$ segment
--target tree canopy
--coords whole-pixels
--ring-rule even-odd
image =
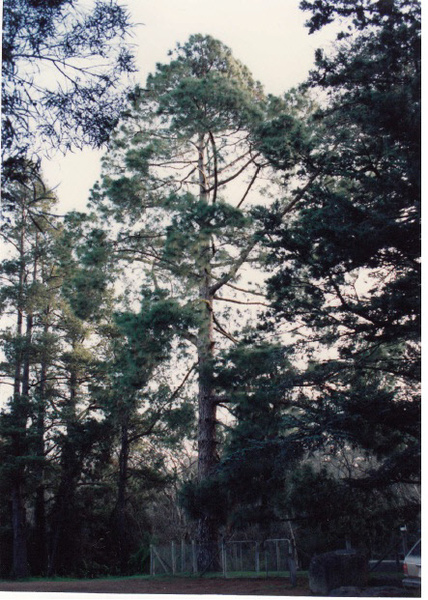
[[[341,44],[331,58],[317,52],[317,63],[306,87],[327,92],[327,101],[311,117],[319,142],[306,167],[318,176],[307,190],[297,220],[273,228],[271,263],[279,266],[269,283],[274,318],[287,322],[302,335],[296,346],[306,356],[307,368],[302,371],[301,383],[309,390],[302,405],[308,412],[308,420],[319,425],[328,442],[343,439],[374,453],[380,461],[366,482],[378,486],[419,481],[420,429],[419,415],[420,257],[420,19],[417,3],[368,3],[365,7],[346,2],[304,3],[303,8],[315,10],[308,25],[314,30],[338,14],[353,18],[350,27],[362,32],[351,38],[348,30],[340,34]]]
[[[22,170],[21,160],[29,157],[34,161],[42,146],[46,152],[64,151],[87,144],[96,148],[106,142],[123,106],[124,95],[118,91],[122,75],[135,71],[131,47],[127,39],[130,34],[130,21],[126,9],[115,2],[95,1],[91,12],[73,0],[4,0],[3,5],[2,77],[2,154],[4,178],[17,178]]]

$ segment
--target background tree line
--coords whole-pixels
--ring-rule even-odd
[[[412,0],[301,2],[311,33],[336,20],[342,24],[332,56],[317,51],[314,69],[305,84],[281,97],[269,96],[222,42],[196,33],[172,51],[170,63],[159,65],[143,87],[118,88],[117,77],[134,69],[125,36],[130,26],[126,13],[113,3],[96,2],[93,13],[84,15],[70,1],[5,3],[3,73],[3,241],[1,304],[4,324],[2,378],[12,391],[0,418],[0,522],[2,575],[138,573],[146,567],[149,541],[196,537],[200,571],[218,569],[217,541],[239,534],[263,540],[273,532],[295,536],[303,563],[315,552],[349,543],[372,552],[391,546],[400,525],[406,522],[416,535],[420,509],[420,399],[419,395],[420,279],[420,3]],[[36,157],[40,140],[55,147],[107,144],[102,177],[93,187],[87,212],[58,215],[56,195],[46,187]],[[72,84],[70,88],[42,89],[35,77],[45,60]],[[31,65],[35,76],[21,76]]]

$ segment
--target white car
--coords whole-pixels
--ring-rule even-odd
[[[411,587],[421,587],[421,540],[419,540],[412,548],[406,556],[404,560],[403,566],[404,574],[403,585]]]

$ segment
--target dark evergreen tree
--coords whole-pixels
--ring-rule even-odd
[[[10,567],[14,576],[97,573],[108,567],[118,572],[130,569],[130,552],[121,552],[125,545],[121,542],[118,554],[107,547],[107,540],[117,545],[118,536],[111,533],[119,529],[119,540],[132,540],[131,551],[137,551],[142,539],[125,520],[131,497],[152,502],[150,493],[163,487],[168,480],[165,453],[178,447],[193,413],[182,399],[180,386],[171,389],[165,384],[153,391],[151,378],[161,362],[169,359],[173,335],[193,318],[159,292],[156,300],[146,297],[139,315],[130,311],[113,316],[114,298],[112,292],[115,270],[105,232],[96,228],[87,214],[71,213],[62,218],[54,216],[56,199],[39,178],[33,182],[31,170],[25,186],[17,182],[9,187],[16,193],[5,206],[6,219],[2,227],[6,256],[1,266],[3,284],[1,292],[3,316],[14,324],[2,331],[2,346],[6,359],[2,364],[3,383],[9,382],[15,392],[0,416],[2,472],[2,545],[11,553]],[[93,529],[93,536],[101,533],[106,541],[93,560],[87,555],[94,541],[88,532],[88,520],[92,519],[87,503],[90,490],[99,500],[92,513],[99,513],[99,523]],[[136,449],[143,442],[151,447],[150,456],[139,458]],[[103,487],[110,490],[111,502],[103,502],[98,491]],[[115,466],[114,453],[119,448],[119,463]],[[10,564],[5,558],[4,568]]]
[[[14,195],[4,207],[5,219],[2,226],[5,254],[2,266],[2,281],[1,298],[3,318],[14,324],[4,330],[2,335],[3,349],[7,360],[2,364],[2,372],[13,388],[13,394],[10,399],[9,411],[2,414],[2,439],[8,459],[3,462],[3,478],[11,499],[13,544],[12,574],[20,578],[28,573],[26,501],[29,493],[28,476],[30,470],[33,474],[33,485],[39,498],[42,491],[44,452],[44,414],[47,398],[47,386],[46,368],[51,359],[55,340],[51,335],[49,314],[56,292],[49,281],[50,260],[56,221],[51,212],[56,200],[52,193],[45,188],[42,179],[31,177],[32,165],[23,183],[16,183],[10,190]],[[44,520],[43,506],[39,503],[35,512],[35,519],[43,540]],[[43,563],[43,550],[38,556]]]
[[[98,461],[109,461],[114,443],[114,428],[92,395],[91,385],[98,375],[102,342],[102,325],[110,318],[113,300],[112,287],[115,271],[111,264],[109,246],[106,242],[106,234],[95,227],[87,215],[71,212],[65,217],[63,225],[57,235],[55,247],[55,261],[57,282],[59,290],[57,319],[55,329],[62,339],[57,350],[54,376],[57,383],[54,396],[51,400],[53,411],[50,437],[52,477],[50,484],[50,496],[48,520],[48,572],[51,576],[57,573],[80,572],[83,559],[81,541],[86,524],[81,521],[80,528],[75,525],[76,517],[83,511],[80,488],[87,485],[93,489],[100,485],[101,471]]]
[[[340,33],[337,52],[329,57],[317,51],[316,68],[305,88],[323,92],[324,99],[312,118],[314,145],[303,167],[316,178],[305,191],[297,218],[285,224],[270,213],[265,219],[272,226],[271,263],[276,272],[269,284],[273,310],[270,316],[288,326],[297,336],[294,346],[296,356],[304,359],[307,364],[295,381],[300,388],[298,403],[305,414],[294,421],[314,447],[347,442],[374,455],[378,461],[371,471],[357,476],[350,484],[360,487],[392,489],[396,483],[418,483],[420,464],[419,342],[420,328],[420,7],[418,2],[325,2],[302,2],[302,7],[313,11],[309,26],[314,31],[337,16],[345,16],[345,30]],[[282,152],[267,139],[263,152],[277,165]]]
[[[293,431],[294,422],[290,425],[288,418],[293,409],[293,368],[288,359],[286,349],[279,344],[268,344],[254,337],[231,349],[219,362],[216,372],[216,383],[223,391],[222,407],[227,408],[232,418],[226,426],[224,447],[221,458],[213,475],[198,487],[190,481],[185,485],[180,500],[192,516],[203,515],[214,503],[222,520],[226,537],[239,533],[243,535],[250,526],[261,541],[273,534],[278,537],[280,529],[289,533],[281,505],[289,473],[304,454],[305,444]],[[288,375],[288,384],[284,379]]]
[[[162,373],[162,366],[171,359],[173,344],[180,326],[187,328],[192,319],[192,315],[185,315],[177,302],[168,298],[164,291],[158,290],[155,296],[148,290],[144,290],[140,313],[128,312],[115,313],[111,326],[108,357],[100,366],[101,370],[98,379],[93,382],[94,393],[107,418],[112,424],[117,436],[118,453],[116,499],[112,517],[112,529],[111,542],[117,550],[119,572],[126,574],[131,567],[130,555],[138,549],[138,541],[130,525],[129,497],[132,489],[150,491],[154,489],[161,490],[169,480],[165,460],[167,449],[179,450],[181,441],[188,431],[193,415],[193,406],[181,397],[181,383],[173,390]],[[151,445],[152,456],[140,455],[145,445]],[[151,533],[148,525],[146,533]],[[164,382],[156,384],[159,379]]]
[[[94,360],[88,347],[88,325],[82,320],[102,313],[109,276],[102,275],[101,240],[96,251],[91,245],[95,236],[87,235],[87,244],[92,252],[86,250],[84,264],[77,265],[70,255],[81,236],[85,219],[77,216],[80,225],[65,229],[63,220],[55,216],[56,197],[43,185],[42,177],[34,178],[33,164],[24,183],[20,181],[8,187],[15,194],[5,203],[2,230],[6,258],[2,261],[2,313],[6,323],[2,336],[2,346],[6,359],[2,364],[3,377],[13,386],[13,395],[1,415],[2,449],[4,460],[2,466],[4,501],[11,502],[11,531],[13,535],[12,574],[18,577],[28,575],[30,565],[32,574],[44,574],[54,562],[64,507],[73,495],[73,486],[92,447],[102,436],[96,420],[91,419],[90,409],[83,407],[81,389],[90,379]],[[61,489],[66,490],[67,498],[58,504]],[[49,505],[54,497],[56,509],[52,510]],[[17,324],[6,326],[11,320]],[[57,469],[59,456],[61,468]]]
[[[362,549],[368,557],[397,556],[402,553],[402,542],[400,528],[404,523],[408,523],[410,535],[418,535],[420,505],[417,496],[403,489],[407,486],[391,486],[387,489],[355,487],[349,484],[349,478],[361,477],[361,472],[369,470],[372,461],[357,451],[352,451],[349,446],[344,446],[343,451],[320,455],[307,460],[292,472],[287,481],[286,491],[278,506],[286,508],[295,525],[295,530],[301,563],[306,567],[313,555],[347,546]]]

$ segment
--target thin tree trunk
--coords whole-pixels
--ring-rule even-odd
[[[12,410],[14,414],[14,421],[15,431],[12,435],[13,454],[19,461],[23,455],[26,442],[26,433],[28,410],[28,399],[23,392],[23,371],[24,353],[22,348],[23,326],[23,290],[25,275],[25,268],[24,255],[25,251],[24,240],[24,225],[20,237],[20,262],[16,334],[19,346],[15,359],[14,392]],[[24,467],[19,462],[16,466],[11,489],[12,523],[13,540],[12,557],[12,576],[18,578],[28,577],[29,573],[27,549],[26,514],[25,510],[23,485],[24,479]],[[25,223],[24,210],[22,216]]]
[[[127,542],[126,517],[126,495],[128,472],[129,448],[129,441],[128,418],[125,418],[121,428],[121,443],[119,460],[118,492],[117,496],[116,515],[115,515],[118,544],[120,571],[123,575],[127,572],[129,556],[129,550]]]
[[[38,389],[38,398],[35,428],[36,432],[35,449],[35,454],[39,461],[36,465],[35,470],[35,475],[37,480],[37,484],[35,496],[35,507],[34,518],[35,522],[34,531],[34,546],[33,560],[34,574],[39,575],[44,575],[47,571],[47,559],[48,555],[47,550],[46,513],[45,489],[44,476],[45,443],[44,438],[45,431],[46,395],[46,386],[47,370],[46,361],[43,360],[40,373],[40,383]],[[47,326],[44,331],[47,332]]]
[[[26,452],[25,448],[27,444],[26,436],[26,432],[28,413],[28,397],[23,395],[21,391],[22,378],[21,373],[22,364],[20,358],[17,361],[15,381],[14,386],[14,399],[13,403],[14,423],[15,431],[12,435],[12,441],[13,455],[18,461],[15,468],[11,490],[12,515],[13,548],[12,577],[23,578],[29,576],[29,571],[27,557],[27,547],[26,516],[24,498],[24,488],[25,472],[22,463],[22,458]]]
[[[29,575],[26,516],[24,497],[25,466],[18,466],[19,471],[16,476],[16,482],[12,491],[12,510],[14,549],[13,555],[14,559],[13,573],[17,577],[25,577]],[[27,421],[30,414],[30,400],[29,396],[30,390],[31,348],[33,333],[33,314],[30,309],[26,317],[25,345],[20,353],[19,366],[22,371],[20,397],[20,408],[16,411],[19,424],[18,435],[21,439],[17,441],[17,456],[21,458],[29,452],[27,433]],[[20,283],[24,283],[24,240],[22,235],[21,241],[22,265]],[[23,316],[20,310],[18,318],[20,335],[22,338],[22,326]],[[33,267],[33,283],[37,277],[37,259],[35,259]]]
[[[67,414],[65,417],[67,421],[67,426],[66,435],[62,452],[61,462],[62,470],[61,479],[56,496],[53,510],[53,514],[48,561],[48,576],[53,576],[57,570],[57,566],[58,552],[63,534],[65,521],[68,510],[70,510],[75,489],[75,483],[80,471],[80,461],[71,442],[71,431],[76,418],[75,411],[75,407],[77,395],[77,375],[72,367],[70,374],[70,396],[68,401]]]
[[[37,389],[37,399],[35,421],[35,454],[38,460],[35,467],[35,475],[37,483],[35,497],[35,507],[34,518],[35,522],[34,531],[34,539],[33,546],[34,550],[32,560],[35,574],[40,575],[46,575],[48,567],[48,550],[46,504],[45,475],[45,438],[47,395],[48,355],[44,350],[41,360],[39,383]],[[48,303],[43,312],[43,317],[44,321],[43,330],[44,339],[47,340],[51,329],[50,318],[51,308]],[[46,284],[46,274],[42,265],[42,281]]]
[[[58,551],[60,546],[61,539],[63,532],[65,519],[67,511],[70,506],[72,497],[74,492],[74,481],[73,474],[69,472],[64,473],[57,492],[53,513],[53,523],[50,542],[50,550],[48,558],[48,566],[47,573],[49,577],[51,577],[56,574],[57,568]]]
[[[27,552],[26,516],[25,506],[23,502],[22,483],[18,481],[14,485],[12,491],[12,515],[13,537],[13,552],[12,577],[17,578],[25,578],[29,576],[29,572]]]

